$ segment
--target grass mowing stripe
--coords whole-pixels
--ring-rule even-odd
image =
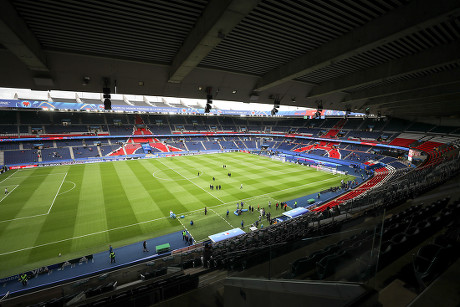
[[[136,160],[129,164],[134,174],[150,196],[151,200],[155,205],[155,210],[160,211],[163,217],[169,217],[169,211],[171,210],[171,206],[166,205],[173,203],[175,208],[177,206],[178,210],[185,211],[189,210],[181,203],[179,199],[168,190],[168,185],[163,182],[154,179],[150,171],[144,166],[145,161]]]
[[[32,263],[37,262],[44,258],[51,258],[57,256],[58,252],[64,254],[70,251],[72,243],[70,241],[60,245],[58,251],[48,248],[36,247],[54,240],[68,237],[73,235],[76,222],[77,208],[71,200],[72,196],[70,194],[57,197],[62,186],[69,173],[77,172],[77,169],[68,167],[68,170],[65,174],[61,184],[58,189],[48,212],[49,213],[36,231],[38,234],[33,245],[35,248],[32,249],[28,255],[27,263]],[[57,205],[53,207],[54,203]]]
[[[218,216],[223,220],[230,226],[233,228],[236,228],[224,218],[214,210],[210,208],[209,210],[216,214]]]
[[[160,160],[159,162],[175,172],[176,173],[186,179],[190,182],[197,187],[210,195],[218,200],[222,203],[224,203],[225,202],[221,200],[221,199],[207,191],[206,190],[195,183],[193,182],[189,179],[185,177],[176,171],[170,168],[162,162]]]
[[[60,185],[52,202],[50,207],[49,208],[47,212],[47,214],[49,214],[55,202],[56,198],[59,194],[61,188],[67,176],[67,172],[66,172],[64,177]]]
[[[31,178],[20,179],[19,186],[17,189],[16,193],[11,195],[2,207],[2,221],[8,220],[11,221],[21,218],[46,214],[52,201],[52,194],[50,195],[48,191],[54,184],[60,182],[60,177],[44,177],[41,181]],[[48,174],[51,172],[51,168],[44,171]],[[57,178],[58,181],[54,182]]]
[[[166,219],[166,217],[163,217],[159,218],[134,224],[121,226],[114,228],[101,231],[78,236],[74,237],[67,238],[60,240],[45,243],[35,246],[28,247],[12,251],[0,253],[0,256],[8,255],[16,253],[23,251],[30,250],[34,248],[52,245],[68,241],[87,237],[96,235],[113,231],[117,231],[125,229],[130,227],[134,227],[144,223],[149,223],[157,221],[164,219]]]
[[[205,170],[207,171],[206,175],[197,176],[195,171],[204,165],[200,164],[196,164],[196,162],[185,163],[184,159],[176,159],[174,164],[178,166],[182,169],[181,174],[188,178],[187,174],[195,174],[193,181],[195,186],[198,185],[203,188],[200,189],[209,191],[207,193],[203,193],[194,187],[192,189],[197,191],[196,197],[199,198],[203,205],[202,207],[207,206],[212,206],[235,198],[229,184],[228,186],[229,179],[227,178],[227,174],[224,175],[214,169],[215,170]],[[210,187],[211,184],[217,187],[217,185],[221,185],[222,189],[217,191],[217,188],[211,190]],[[215,181],[212,180],[215,175]]]
[[[55,202],[49,215],[31,217],[0,223],[0,276],[15,269],[21,271],[60,261],[56,256],[59,251],[64,251],[66,256],[74,258],[87,254],[105,250],[108,243],[117,246],[128,244],[186,228],[196,241],[206,240],[209,235],[228,230],[244,220],[245,228],[258,218],[257,211],[237,216],[233,214],[237,202],[244,200],[245,208],[250,204],[267,208],[267,202],[271,199],[273,212],[275,201],[283,201],[314,193],[336,184],[344,177],[334,176],[305,167],[244,153],[225,153],[221,154],[113,162],[56,167],[39,168],[10,175],[2,182],[21,185],[1,204],[10,204],[16,208],[22,206],[21,198],[16,198],[19,192],[32,198],[35,190],[44,190],[40,194],[44,201],[35,201],[33,207],[27,207],[29,213],[45,207],[44,212],[49,208],[55,196]],[[214,185],[222,184],[222,191],[207,190],[213,176],[217,179]],[[179,216],[184,215],[187,220],[169,219],[169,210],[173,210]],[[151,174],[158,171],[164,173],[167,180],[156,178]],[[39,230],[40,239],[30,235],[28,229]],[[65,170],[69,171],[65,179],[61,176],[48,176],[60,173],[65,174]],[[188,226],[189,219],[196,221],[195,226]],[[49,178],[46,185],[40,184],[43,178]],[[204,215],[203,206],[208,206],[208,215]],[[204,172],[203,176],[197,176],[197,170]],[[59,188],[58,197],[52,192]],[[226,217],[226,209],[233,211]],[[228,171],[232,173],[231,179],[227,175]],[[240,191],[241,182],[245,187]],[[27,256],[32,250],[34,255]],[[60,222],[67,225],[59,226]],[[227,164],[226,169],[221,166]]]
[[[70,197],[69,201],[77,208],[76,219],[76,223],[74,229],[73,238],[83,234],[95,232],[109,228],[107,224],[106,211],[104,205],[104,198],[100,166],[96,164],[82,164],[78,169],[76,181],[82,180],[81,181],[80,185],[68,195],[64,195]],[[109,236],[99,239],[102,241],[109,242]],[[74,245],[78,245],[82,243],[74,242]],[[75,198],[71,196],[75,194]],[[92,241],[90,244],[94,244]]]
[[[10,172],[13,172],[1,181],[0,180],[0,184],[7,180],[8,179],[16,173],[17,171],[14,170]]]
[[[179,218],[178,220],[179,222],[182,226],[187,232],[189,235],[190,236],[192,237],[193,241],[196,241],[192,234],[191,233],[185,226]]]
[[[130,224],[137,224],[138,221],[130,203],[126,195],[126,192],[122,183],[115,169],[115,164],[111,163],[99,163],[102,183],[102,190],[104,198],[104,206],[106,213],[107,224],[108,228],[115,228],[119,226]],[[133,227],[126,231],[120,232],[110,232],[110,241],[118,241],[130,236],[135,236],[142,233],[141,229],[139,226]]]
[[[0,203],[12,193],[19,185],[15,185],[13,189],[7,192],[9,193],[5,195],[1,198],[3,199],[0,199]]]

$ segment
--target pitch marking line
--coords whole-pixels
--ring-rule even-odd
[[[40,214],[31,216],[22,217],[6,220],[4,220],[0,221],[0,223],[10,222],[13,221],[32,218],[43,216],[49,215],[46,213],[42,213],[44,214]]]
[[[108,229],[101,231],[87,234],[69,238],[64,239],[52,242],[45,243],[37,245],[32,247],[28,247],[8,252],[0,253],[0,256],[28,250],[38,247],[42,247],[44,246],[51,245],[64,242],[71,240],[78,239],[90,236],[95,235],[106,233],[111,231],[118,230],[130,227],[153,222],[164,219],[170,218],[169,216],[167,217],[163,217],[146,221],[136,223],[128,225],[116,227],[111,229]],[[47,214],[43,214],[41,215],[45,215]]]
[[[46,213],[30,216],[14,218],[13,219],[5,220],[0,221],[0,225],[2,223],[8,222],[25,219],[33,218],[43,216],[45,216],[49,214],[51,209],[53,206],[57,196],[59,195],[59,192],[64,182],[67,175],[67,171],[66,173],[55,173],[58,174],[65,174],[65,175],[54,198],[50,207]]]
[[[65,181],[73,184],[73,187],[70,189],[66,191],[60,193],[57,195],[61,195],[71,191],[76,187],[76,184],[72,181]]]
[[[159,218],[127,225],[92,233],[70,238],[65,239],[53,242],[50,242],[31,247],[24,248],[9,252],[1,253],[0,252],[0,256],[5,255],[12,254],[14,253],[32,249],[38,247],[46,246],[64,242],[71,240],[78,239],[90,236],[104,233],[112,231],[126,228],[134,226],[153,222],[169,218],[171,217],[167,216]],[[23,217],[8,220],[0,221],[0,223],[8,222],[18,220],[44,216],[48,214],[46,212],[45,214],[41,214],[33,216]],[[263,194],[256,196],[243,199],[242,200],[246,201],[253,198],[271,194],[275,192],[269,193]],[[234,203],[234,201],[226,203],[220,205],[212,206],[215,208]],[[201,207],[200,209],[178,214],[179,215],[196,212],[198,211],[202,211]],[[288,190],[295,188],[300,188],[298,187],[292,187],[276,191],[276,192],[280,192]],[[333,179],[338,179],[336,178],[331,178],[320,181],[314,183],[326,181]],[[205,241],[203,240],[201,241],[195,241],[198,243]]]
[[[185,226],[181,221],[182,220],[178,219],[179,223],[183,226],[187,233],[192,237],[193,241],[197,242],[196,241],[192,234],[191,233]]]
[[[287,190],[294,189],[294,188],[298,189],[300,187],[292,187],[281,190],[278,190],[274,192],[271,192],[255,196],[242,199],[240,200],[246,201],[263,196],[271,195],[271,194],[279,192],[283,192]],[[43,213],[45,214],[40,214],[32,216],[21,217],[7,220],[0,221],[0,225],[2,223],[8,222],[25,219],[33,218],[47,215],[49,213]],[[179,215],[184,215],[200,211],[202,211],[201,207],[200,209],[179,213]],[[229,202],[220,204],[220,205],[213,206],[212,208],[217,208],[226,205],[233,204],[234,202],[235,201],[231,201]],[[330,178],[320,181],[314,183],[317,183],[331,180],[334,179],[338,179],[336,178]],[[309,185],[314,184],[313,182]],[[168,217],[163,217],[166,218],[170,218]],[[136,225],[138,224],[134,224],[132,225]]]
[[[4,179],[1,181],[0,180],[0,184],[7,180],[8,179],[16,173],[18,171],[14,172],[14,170],[12,174],[8,176]]]
[[[273,197],[272,194],[280,192],[284,192],[284,191],[296,188],[296,189],[301,188],[307,185],[306,185],[298,187],[298,186],[275,191],[276,192],[271,192],[259,195],[241,199],[237,201],[241,200],[246,202],[247,201],[254,199],[256,199],[262,196],[270,196],[275,200],[278,198]],[[229,205],[234,204],[234,200],[229,202],[223,203],[222,204],[213,206],[207,208],[217,208],[225,205]],[[204,209],[197,209],[190,211],[177,214],[180,215],[187,215],[187,214],[201,211]],[[307,184],[309,185],[313,184],[334,179],[338,179],[336,178],[330,178],[328,179],[327,179],[309,184]]]
[[[65,173],[52,173],[48,174],[39,174],[35,175],[23,176],[15,176],[14,179],[19,178],[27,178],[38,177],[45,176],[54,175],[58,175],[67,174]]]
[[[158,171],[152,173],[152,176],[157,179],[167,181],[180,181],[189,180],[189,178],[186,177],[180,174],[184,179],[175,179],[165,178],[155,175],[155,173],[163,173],[163,171],[159,169]],[[205,173],[200,170],[200,175],[201,177]],[[199,176],[191,178],[190,179],[192,179],[199,178]]]
[[[14,185],[14,188],[12,190],[7,193],[9,194],[6,194],[1,200],[0,198],[0,203],[14,191],[19,185]]]
[[[218,200],[222,203],[226,203],[225,202],[221,200],[221,199],[216,196],[215,196],[207,191],[203,188],[198,185],[182,175],[174,170],[175,169],[172,169],[168,166],[163,163],[164,162],[159,161],[161,164],[172,170],[181,176],[186,179],[193,184],[202,190]]]
[[[208,209],[213,212],[222,219],[233,228],[236,228],[232,225],[224,218],[214,210],[210,208]]]
[[[66,172],[62,181],[55,196],[49,209],[47,213],[48,214],[49,214],[54,204],[56,199],[59,194],[59,192],[66,178],[67,174],[67,172]]]

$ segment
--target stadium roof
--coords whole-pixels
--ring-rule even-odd
[[[204,99],[208,87],[215,99],[273,104],[275,99],[281,99],[281,104],[315,108],[320,104],[326,109],[345,110],[364,112],[368,107],[371,113],[407,118],[450,117],[460,115],[460,0],[433,1],[429,0],[295,0],[162,0],[146,2],[128,1],[66,1],[0,0],[0,86],[50,90],[101,92],[105,78],[117,93]]]

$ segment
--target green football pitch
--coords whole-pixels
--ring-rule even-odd
[[[181,230],[186,227],[197,242],[204,241],[212,234],[239,227],[244,219],[244,230],[248,231],[249,225],[257,219],[258,213],[244,214],[239,217],[233,214],[237,202],[244,201],[245,205],[265,207],[266,211],[271,211],[273,217],[281,215],[280,210],[276,211],[274,204],[307,195],[339,184],[341,179],[351,180],[351,177],[330,174],[311,168],[244,153],[223,153],[167,158],[135,160],[27,169],[4,173],[0,177],[0,277],[8,276],[19,272],[105,250],[109,244],[117,247]],[[185,218],[169,219],[170,211]],[[210,184],[221,185],[221,190],[210,190]],[[267,210],[269,200],[273,204],[271,210]],[[204,206],[208,207],[208,214],[204,215]],[[6,187],[10,193],[2,195]],[[226,218],[227,209],[232,213]],[[190,227],[190,220],[194,220],[194,225]],[[59,252],[64,257],[58,258]]]

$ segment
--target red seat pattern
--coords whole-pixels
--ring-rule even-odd
[[[140,144],[126,144],[125,146],[125,150],[127,155],[135,154],[138,149],[142,147]]]
[[[339,132],[339,130],[333,129],[332,129],[328,131],[326,135],[322,136],[328,138],[332,138],[336,136]]]
[[[434,149],[443,145],[442,143],[428,141],[426,142],[425,142],[416,147],[415,148],[419,150],[428,151],[432,151]]]
[[[328,152],[328,156],[331,158],[341,159],[341,154],[339,150],[335,148],[336,149],[332,149]]]
[[[151,138],[133,138],[133,142],[138,143],[148,143],[153,142],[153,139]]]
[[[313,145],[310,145],[300,148],[295,149],[294,152],[300,152],[307,151],[313,148],[315,146]]]
[[[125,155],[125,153],[123,149],[123,147],[121,147],[116,150],[108,154],[107,156],[114,156]]]
[[[152,148],[155,148],[162,152],[173,152],[182,151],[182,149],[174,147],[175,146],[166,145],[161,142],[156,138],[150,137],[146,137],[144,138],[141,137],[137,138],[129,138],[126,145],[124,147],[127,155],[134,154],[138,149],[142,147],[140,143],[149,143]],[[134,135],[154,135],[149,129],[143,128],[136,128],[134,130]],[[117,155],[124,155],[123,148],[121,148],[116,151],[109,154],[110,156]],[[135,121],[136,125],[143,125],[144,123],[140,116],[136,116]],[[134,144],[130,143],[134,141]]]
[[[136,125],[140,125],[144,124],[143,120],[142,119],[139,115],[136,115],[135,122]]]
[[[390,145],[405,147],[410,147],[408,146],[416,141],[417,140],[409,139],[399,138],[395,138],[394,140],[390,142]]]
[[[170,152],[173,152],[182,151],[180,148],[174,147],[169,145],[167,146]]]
[[[328,138],[332,138],[336,137],[336,135],[340,132],[341,128],[345,125],[346,121],[345,119],[342,119],[328,131],[326,135],[322,136]]]
[[[346,201],[354,198],[360,195],[368,190],[372,188],[384,179],[389,173],[387,169],[383,167],[376,170],[374,176],[368,181],[364,183],[356,189],[349,192],[343,195],[338,198],[323,205],[312,210],[315,211],[320,212],[338,205]]]
[[[155,142],[157,143],[150,143],[150,146],[156,148],[162,152],[167,152],[169,151],[167,146],[164,144],[160,142]]]

